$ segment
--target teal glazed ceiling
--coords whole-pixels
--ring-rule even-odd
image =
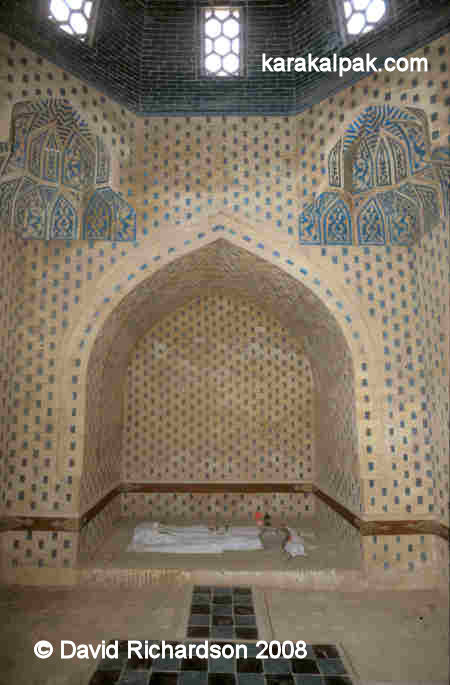
[[[399,57],[428,43],[450,29],[450,6],[447,0],[388,0],[389,10],[384,21],[375,29],[353,40],[346,36],[342,0],[235,0],[230,4],[241,8],[244,20],[245,64],[240,76],[224,78],[205,76],[200,68],[202,54],[200,10],[213,4],[207,0],[98,0],[93,36],[83,41],[64,32],[48,18],[48,0],[0,0],[0,31],[100,90],[138,115],[253,114],[291,114],[300,112],[365,75],[351,72],[342,78],[333,73],[262,73],[262,52],[270,56],[301,57],[310,54],[318,57],[376,55],[382,64],[385,57]]]

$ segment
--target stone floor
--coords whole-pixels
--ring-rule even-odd
[[[440,684],[448,682],[448,603],[435,592],[389,592],[379,593],[305,592],[258,588],[254,593],[255,605],[260,640],[302,640],[311,644],[336,644],[345,654],[355,673],[363,684],[388,683]],[[73,589],[1,587],[0,592],[0,616],[1,650],[0,685],[87,685],[100,659],[79,659],[61,660],[60,655],[60,640],[71,640],[77,644],[99,644],[102,640],[121,639],[178,640],[185,637],[193,586],[160,583],[133,589],[108,589],[78,587]],[[56,649],[50,658],[41,660],[34,656],[33,647],[38,640],[49,640]]]
[[[201,642],[189,641],[168,643],[142,640],[139,644],[139,652],[133,650],[129,653],[130,642],[124,641],[112,641],[108,647],[114,649],[113,653],[103,658],[88,685],[168,685],[357,685],[351,674],[351,669],[345,662],[345,657],[336,645],[307,645],[303,642],[285,644],[285,657],[261,658],[261,654],[267,655],[268,649],[257,643],[236,643],[218,640],[211,643],[211,654],[205,659],[205,645]]]
[[[320,526],[316,521],[305,519],[294,527],[304,536],[306,556],[289,559],[278,549],[267,549],[249,552],[229,552],[219,555],[193,554],[155,554],[127,552],[127,546],[132,540],[134,528],[141,521],[121,520],[115,524],[114,531],[91,560],[84,564],[85,568],[109,569],[114,568],[164,568],[190,570],[199,569],[237,571],[244,570],[248,571],[277,570],[287,571],[321,569],[345,569],[358,570],[361,565],[359,550],[355,550],[335,538],[327,526]],[[246,522],[234,522],[234,525],[250,525]],[[173,521],[173,524],[184,523]]]
[[[194,638],[211,639],[258,640],[257,622],[255,604],[251,587],[194,586],[187,624],[187,638]]]

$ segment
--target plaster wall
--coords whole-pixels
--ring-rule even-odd
[[[2,131],[8,131],[12,104],[32,98],[66,97],[112,150],[114,184],[138,213],[137,243],[30,241],[23,247],[24,301],[19,298],[18,345],[15,361],[8,338],[3,335],[7,363],[16,367],[10,381],[14,390],[4,485],[5,515],[75,516],[84,512],[121,480],[120,406],[113,395],[114,379],[125,372],[137,332],[142,338],[150,328],[115,309],[143,278],[222,235],[302,282],[333,314],[350,350],[336,359],[325,341],[310,336],[304,349],[309,359],[315,353],[330,360],[329,376],[340,374],[347,410],[339,406],[337,391],[320,395],[313,408],[317,417],[326,409],[335,412],[334,429],[316,440],[316,451],[327,455],[317,473],[318,483],[351,509],[376,519],[447,518],[448,466],[448,222],[442,205],[442,222],[411,247],[341,245],[299,246],[296,225],[304,205],[326,187],[327,155],[332,144],[365,105],[386,103],[421,108],[427,117],[431,149],[449,147],[448,36],[417,52],[429,56],[431,69],[427,76],[379,74],[363,80],[295,117],[171,117],[137,118],[70,75],[3,36],[1,40],[0,89]],[[7,567],[69,566],[75,561],[79,534],[15,531],[2,534]],[[437,567],[437,556],[429,553],[431,535],[412,543],[401,535],[401,557],[388,540],[379,556],[380,539],[364,538],[365,559],[381,576],[397,568],[409,575]],[[110,528],[118,509],[111,508],[83,530],[91,549]],[[1,314],[8,319],[15,304],[18,272],[9,267],[2,271],[8,295]],[[86,387],[91,398],[110,396],[108,416],[97,407],[87,412]],[[9,266],[17,253],[17,242],[4,230],[5,258]],[[324,370],[313,377],[315,388],[328,385]],[[116,312],[115,328],[103,329],[106,320]],[[331,450],[338,431],[342,451]],[[338,469],[344,459],[347,467],[343,476]],[[32,338],[39,330],[39,344]]]

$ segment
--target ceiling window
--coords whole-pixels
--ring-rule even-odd
[[[61,30],[81,40],[85,40],[91,34],[94,4],[94,0],[49,0],[49,18],[58,25]]]
[[[349,38],[357,37],[372,30],[382,21],[387,18],[388,12],[388,0],[344,0],[343,4],[346,32]]]
[[[243,72],[243,54],[242,50],[243,36],[243,9],[234,7],[202,8],[202,73],[207,76],[226,77],[241,76]]]

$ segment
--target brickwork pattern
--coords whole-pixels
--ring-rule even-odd
[[[6,500],[13,468],[8,459],[11,435],[14,431],[14,372],[19,354],[18,347],[17,331],[19,312],[22,305],[23,295],[23,270],[24,266],[23,253],[24,243],[11,232],[0,228],[0,263],[1,285],[0,308],[0,388],[1,392],[0,409],[0,514],[4,512]]]
[[[314,447],[313,386],[310,364],[299,342],[273,318],[244,300],[217,295],[197,299],[166,317],[140,339],[132,353],[128,368],[124,412],[123,481],[272,480],[281,481],[312,480]]]
[[[17,309],[17,357],[11,359],[11,426],[6,466],[4,506],[7,515],[77,515],[91,506],[121,479],[121,394],[114,391],[126,372],[129,352],[160,316],[207,292],[212,277],[223,287],[216,268],[205,270],[195,258],[178,285],[174,260],[219,237],[227,238],[230,246],[222,251],[226,273],[234,273],[238,245],[284,276],[262,282],[253,277],[254,261],[235,279],[235,291],[244,290],[261,308],[261,298],[283,326],[304,337],[315,387],[327,387],[325,371],[316,372],[313,355],[319,331],[305,328],[310,315],[324,338],[331,331],[337,344],[334,360],[341,371],[343,407],[337,406],[338,392],[321,404],[343,425],[335,431],[347,459],[345,475],[339,482],[339,461],[324,470],[320,485],[351,508],[361,507],[366,516],[413,518],[438,516],[446,521],[448,434],[448,399],[442,379],[448,379],[448,222],[434,227],[413,246],[339,245],[299,246],[297,229],[300,212],[328,185],[328,155],[344,131],[365,107],[384,103],[421,109],[427,118],[433,166],[441,175],[441,215],[448,218],[448,187],[443,170],[449,144],[448,38],[444,37],[418,52],[430,58],[431,70],[426,76],[381,74],[365,79],[295,117],[182,117],[139,119],[90,87],[26,49],[3,38],[1,45],[1,158],[9,158],[8,140],[13,104],[32,98],[66,97],[110,150],[116,186],[138,214],[137,243],[40,241],[25,244],[22,270],[12,274],[18,247],[3,229],[5,289],[9,304],[2,303],[2,317]],[[380,552],[373,538],[364,539],[366,559],[383,570],[402,569],[410,573],[431,560],[420,540],[409,553],[409,536]],[[14,540],[23,541],[27,534],[7,534],[7,564],[43,564],[52,559],[52,532],[36,535],[38,555],[14,552]],[[161,266],[169,268],[158,287],[140,287],[133,305],[127,297]],[[153,319],[139,316],[141,303],[153,297]],[[317,427],[330,425],[327,418],[315,404]],[[335,317],[336,324],[316,306],[316,298]],[[283,278],[291,273],[297,287],[282,286]],[[107,396],[109,420],[99,409]],[[324,347],[324,362],[329,363],[331,351]],[[73,557],[60,556],[62,568]],[[405,550],[398,559],[397,544]],[[310,314],[296,317],[297,309]]]
[[[222,494],[207,495],[199,494],[160,493],[156,494],[128,493],[122,495],[122,511],[124,516],[137,519],[146,518],[171,523],[178,521],[206,521],[211,523],[244,522],[254,523],[257,512],[270,514],[273,525],[278,525],[288,523],[299,525],[303,517],[313,517],[318,500],[311,493],[297,494]]]
[[[423,237],[416,250],[416,263],[419,307],[422,314],[420,322],[420,359],[422,364],[420,389],[422,397],[423,425],[425,436],[425,448],[424,457],[427,470],[433,473],[434,511],[438,518],[448,525],[449,521],[449,420],[449,401],[448,390],[450,329],[448,288],[445,281],[445,274],[449,272],[449,225],[448,218],[440,223],[439,229]]]

